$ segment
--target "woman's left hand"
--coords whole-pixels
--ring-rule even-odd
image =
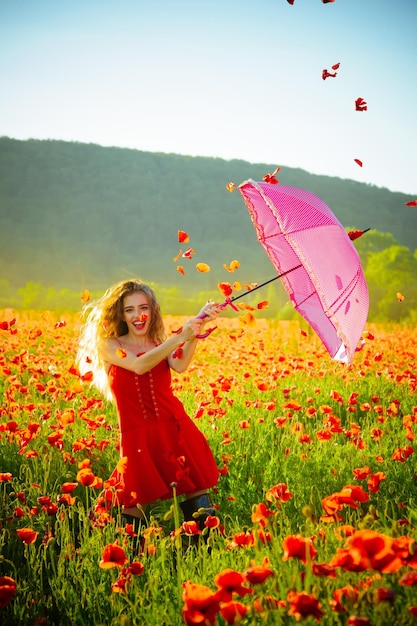
[[[204,324],[208,321],[216,319],[220,315],[221,311],[220,304],[210,301],[208,301],[206,305],[204,305],[198,314],[197,318],[202,320]]]

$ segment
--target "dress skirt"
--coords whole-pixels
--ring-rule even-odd
[[[163,360],[149,372],[139,375],[118,366],[112,365],[109,371],[109,383],[116,401],[120,431],[120,455],[126,462],[123,474],[114,473],[123,485],[123,495],[122,502],[125,507],[144,505],[158,499],[172,499],[174,486],[177,496],[207,489],[217,484],[219,474],[215,460],[205,437],[187,414],[181,402],[173,393],[171,386],[171,371],[167,361]]]

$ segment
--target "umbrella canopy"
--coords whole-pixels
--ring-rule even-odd
[[[357,252],[344,228],[323,200],[308,191],[292,187],[248,180],[238,187],[247,207],[259,240],[278,274],[284,274],[281,279],[293,305],[318,335],[332,358],[340,362],[351,363],[367,319],[369,304],[368,290]]]

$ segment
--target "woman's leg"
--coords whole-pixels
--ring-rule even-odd
[[[187,494],[187,499],[180,503],[184,518],[185,521],[196,521],[201,532],[205,528],[204,523],[208,516],[215,515],[215,509],[209,493],[205,490],[204,490]]]
[[[144,514],[144,509],[141,507],[136,506],[134,507],[123,507],[122,510],[122,514],[123,516],[127,516],[134,517],[140,519],[144,519],[145,515]]]

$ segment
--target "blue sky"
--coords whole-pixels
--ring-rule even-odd
[[[356,180],[417,196],[417,0],[338,0],[324,5],[321,0],[295,0],[293,6],[283,0],[0,0],[0,76],[3,94],[0,100],[0,135],[18,138],[60,139],[150,151],[216,157],[303,168],[309,172]],[[340,61],[337,77],[322,81],[322,70]],[[354,111],[354,101],[361,96],[368,104],[367,112]],[[353,161],[356,157],[364,163],[362,169]]]

